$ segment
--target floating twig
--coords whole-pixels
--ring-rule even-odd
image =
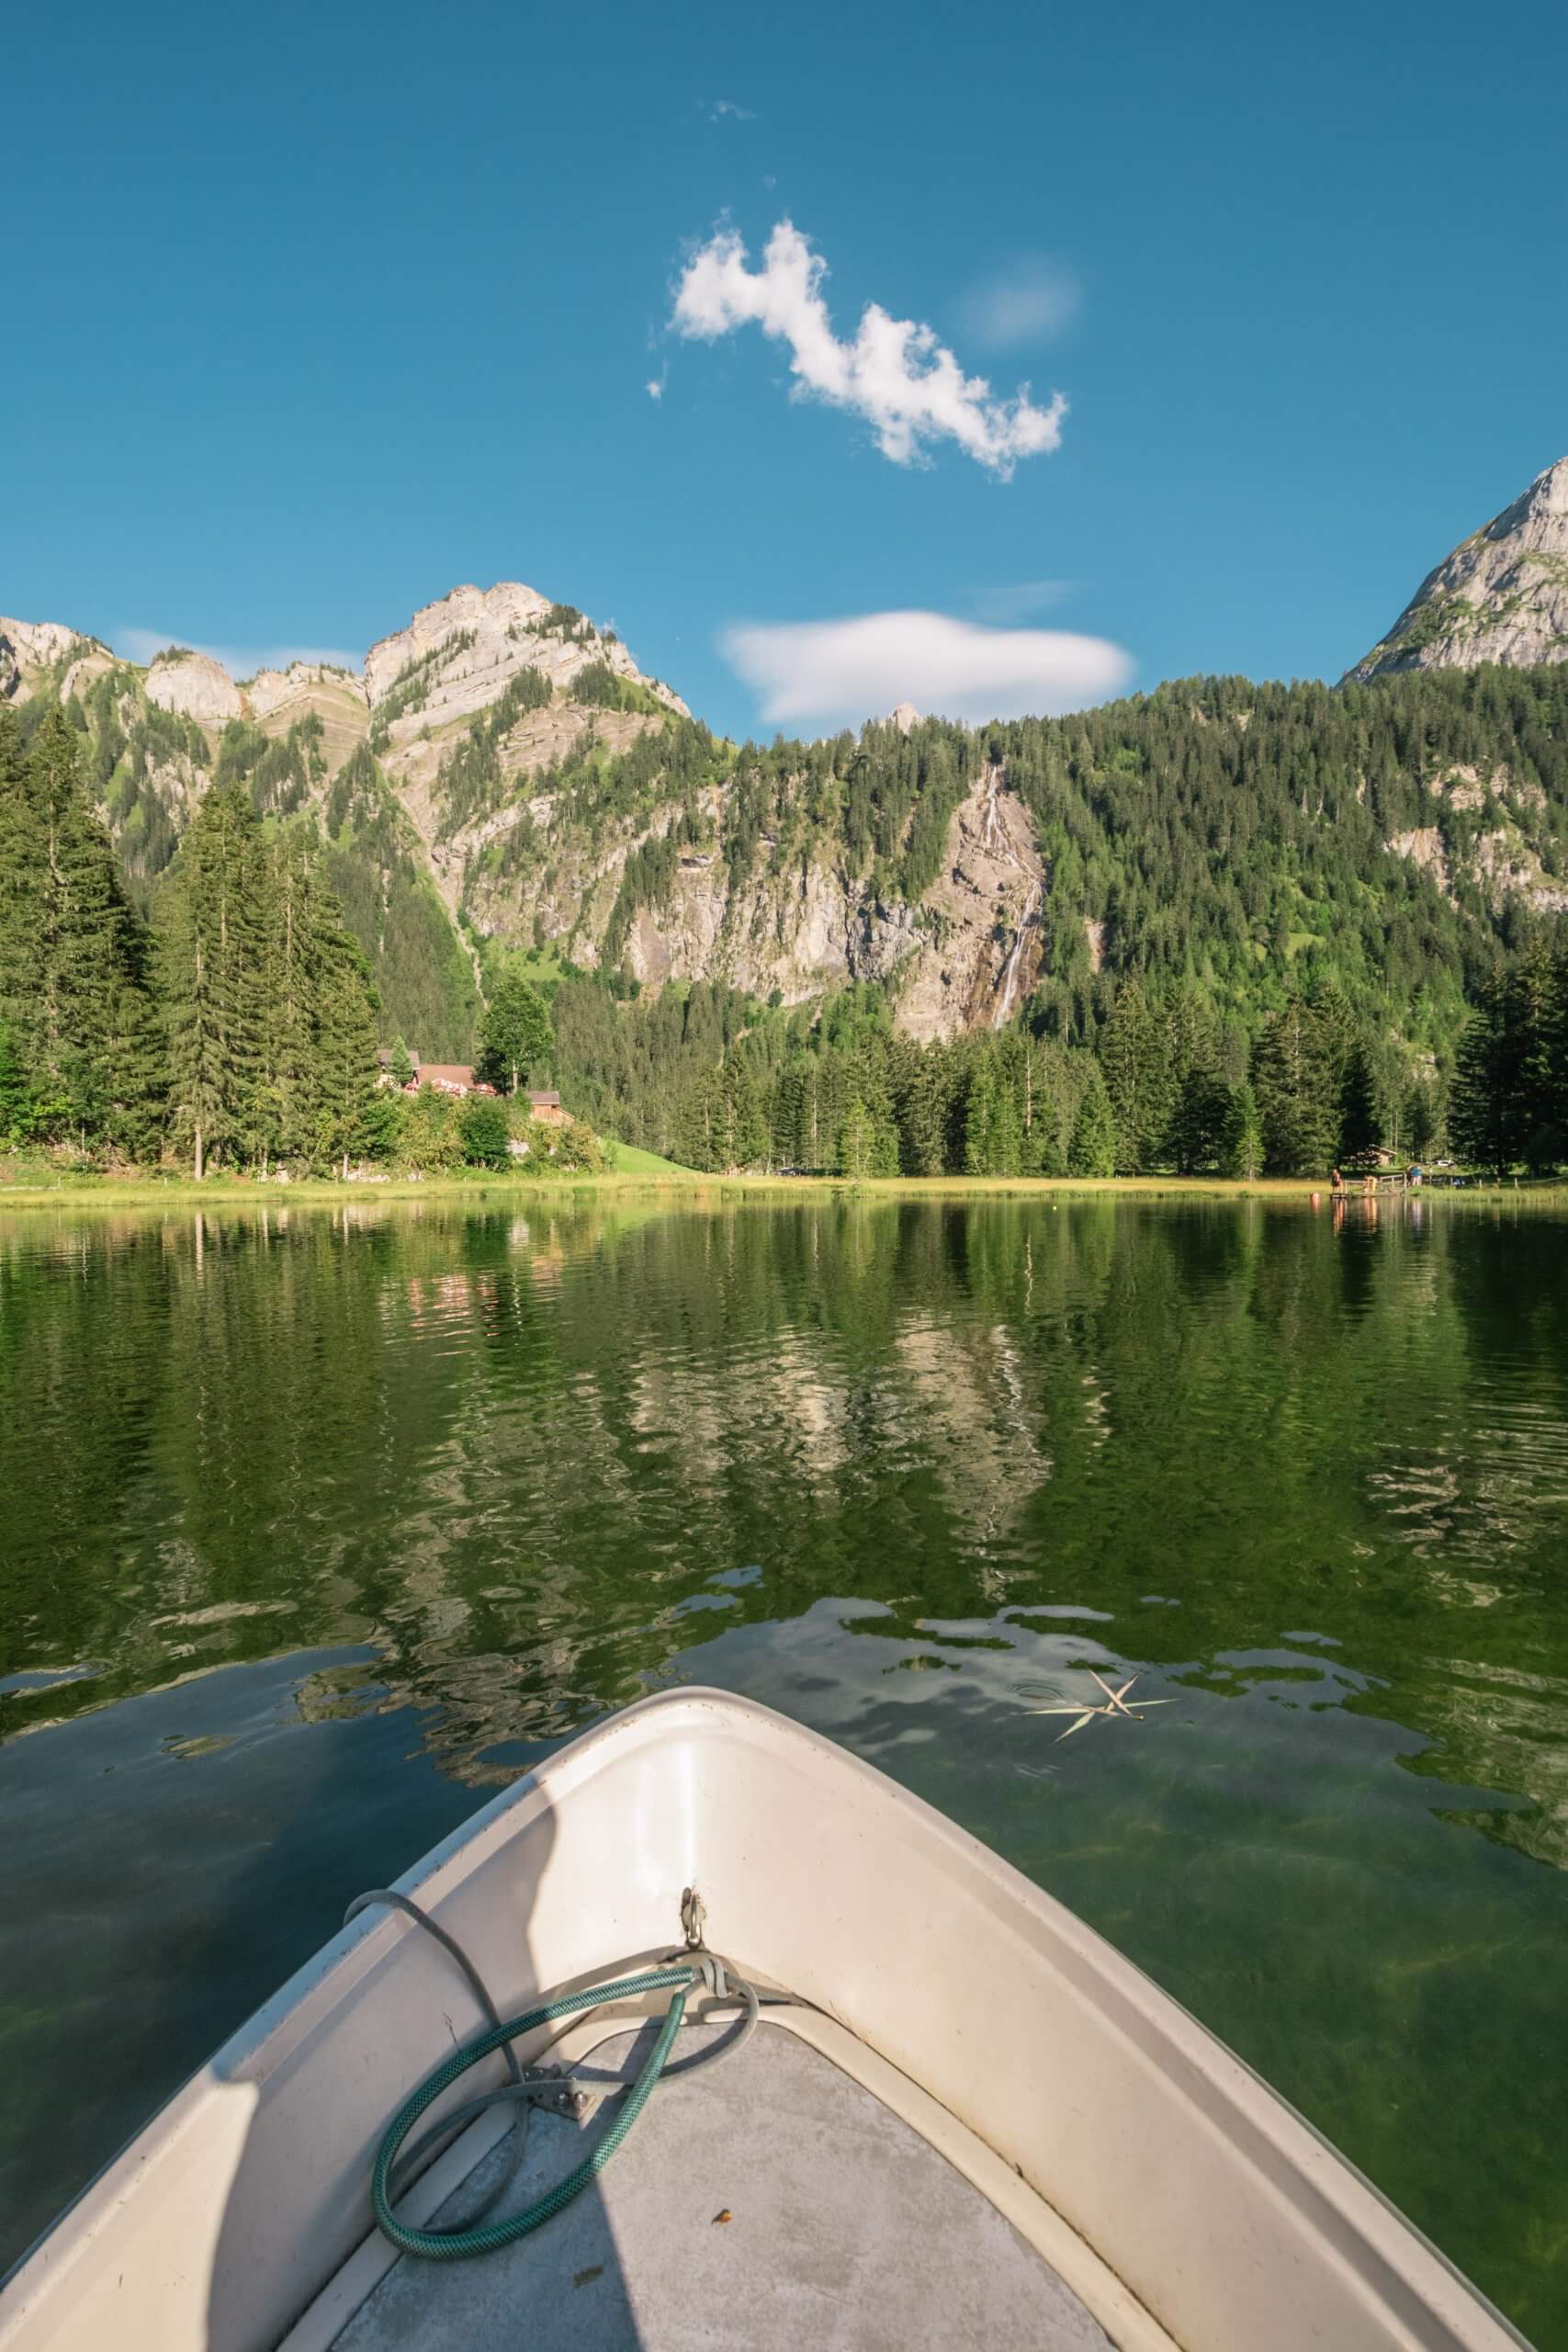
[[[1137,1674],[1132,1675],[1118,1690],[1113,1690],[1095,1669],[1089,1668],[1090,1674],[1105,1695],[1105,1702],[1101,1704],[1077,1702],[1029,1709],[1027,1713],[1039,1715],[1074,1715],[1077,1718],[1058,1737],[1058,1743],[1084,1727],[1097,1716],[1110,1718],[1119,1713],[1133,1722],[1142,1720],[1142,1711],[1153,1706],[1173,1702],[1167,1700],[1143,1701],[1138,1713],[1125,1705],[1125,1696],[1139,1678]]]

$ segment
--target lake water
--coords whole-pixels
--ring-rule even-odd
[[[550,1746],[658,1684],[696,1679],[750,1693],[840,1739],[959,1820],[1110,1937],[1303,2109],[1550,2352],[1568,2337],[1568,1344],[1562,1222],[1454,1200],[1325,1206],[1101,1198],[725,1204],[468,1206],[12,1218],[0,1224],[0,1796],[6,1900],[0,1910],[0,2256],[12,2256],[217,2041],[335,1927],[351,1894],[389,1877]],[[1095,1689],[1089,1667],[1167,1703],[1132,1723],[1031,1713]]]

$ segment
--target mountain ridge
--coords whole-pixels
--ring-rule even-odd
[[[434,1057],[464,1058],[488,978],[515,958],[549,986],[587,976],[619,1000],[707,983],[761,1006],[810,1006],[869,984],[908,1035],[943,1040],[1029,1020],[1066,1036],[1092,1030],[1125,977],[1199,986],[1234,1023],[1252,1027],[1314,969],[1388,1005],[1414,994],[1399,1050],[1439,1055],[1451,1046],[1467,986],[1520,928],[1568,913],[1568,683],[1550,665],[1440,669],[1424,658],[1369,659],[1336,688],[1190,679],[1074,717],[964,729],[901,706],[855,734],[763,747],[716,738],[605,628],[518,582],[454,588],[374,644],[358,673],[305,660],[240,681],[198,650],[166,648],[143,668],[62,624],[0,620],[0,696],[35,714],[57,700],[81,731],[85,766],[136,900],[150,910],[191,813],[213,781],[244,784],[265,820],[318,826],[332,878],[381,993],[383,1031]],[[1518,531],[1554,528],[1565,459],[1464,547],[1517,561]]]
[[[1363,682],[1419,668],[1473,667],[1487,662],[1517,668],[1568,660],[1568,455],[1544,469],[1517,499],[1472,533],[1430,571],[1385,637],[1346,674],[1346,681]]]

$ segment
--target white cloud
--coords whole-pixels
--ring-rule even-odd
[[[661,400],[668,382],[668,368],[661,368],[659,377],[648,380],[645,387],[648,396],[656,402]]]
[[[835,337],[821,290],[827,265],[787,219],[773,228],[759,270],[747,267],[747,250],[737,232],[722,228],[690,259],[677,285],[671,325],[684,338],[713,340],[750,322],[790,347],[795,396],[814,397],[868,418],[885,455],[900,465],[917,462],[930,441],[951,437],[976,460],[1006,479],[1021,458],[1057,448],[1067,402],[1057,393],[1044,410],[1032,403],[1026,385],[1010,401],[997,399],[984,378],[964,376],[955,357],[928,325],[895,319],[874,302],[866,308],[852,344]]]
[[[1001,268],[972,288],[964,301],[962,313],[966,331],[987,350],[1002,350],[1047,338],[1066,326],[1077,311],[1081,294],[1076,276],[1062,263],[1044,256],[1025,256]]]
[[[755,119],[754,110],[743,107],[726,98],[720,98],[714,102],[709,118],[710,121],[717,122],[726,118],[740,121],[749,121]]]
[[[1130,655],[1106,639],[1058,631],[991,628],[936,613],[904,610],[835,621],[732,627],[720,637],[721,650],[759,697],[763,719],[779,726],[812,725],[824,730],[862,721],[908,700],[923,713],[976,723],[988,719],[1083,708],[1124,688],[1134,670]]]
[[[363,665],[363,654],[342,649],[302,645],[234,645],[197,644],[172,633],[129,626],[115,631],[112,640],[114,650],[139,665],[149,664],[161,650],[174,644],[186,645],[220,662],[233,679],[246,678],[264,669],[286,670],[294,662],[337,666],[357,673]]]

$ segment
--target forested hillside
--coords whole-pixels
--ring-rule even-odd
[[[1195,1069],[1254,1092],[1267,1164],[1284,1164],[1254,1059],[1299,1007],[1335,1006],[1324,1035],[1354,1033],[1375,1119],[1391,1136],[1440,1117],[1469,1008],[1498,964],[1552,944],[1568,905],[1568,666],[1422,671],[1337,687],[1192,679],[1075,717],[967,729],[908,714],[830,739],[737,746],[714,735],[577,610],[506,584],[457,591],[370,652],[363,677],[305,664],[237,685],[209,658],[173,649],[144,672],[63,628],[0,623],[0,675],[27,749],[70,736],[83,787],[107,824],[129,943],[160,913],[182,843],[214,794],[239,795],[274,857],[307,856],[363,959],[378,1040],[464,1060],[477,1045],[481,978],[520,972],[555,1000],[558,1077],[576,1108],[613,1134],[705,1166],[745,1162],[762,1122],[768,1157],[792,1165],[835,1165],[846,1117],[860,1104],[878,1165],[1068,1164],[1091,1052],[1110,1084],[1118,1165],[1219,1164],[1221,1110],[1213,1095],[1203,1142],[1115,1096],[1116,1039],[1146,1023],[1178,1096]],[[987,1091],[1016,1106],[997,1111],[1000,1141],[980,1145]]]

